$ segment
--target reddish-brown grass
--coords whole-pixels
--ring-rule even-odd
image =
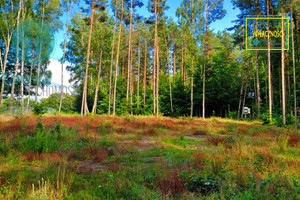
[[[31,151],[31,152],[24,153],[23,156],[24,161],[28,161],[30,162],[40,160],[49,160],[58,162],[59,161],[62,159],[62,155],[61,154],[57,152],[47,153],[40,153]]]
[[[270,134],[271,133],[258,132],[254,132],[252,136],[254,137],[269,138],[274,138],[274,135]]]
[[[205,164],[204,161],[205,163],[204,159],[207,158],[207,155],[201,152],[198,151],[194,153],[192,157],[193,158],[193,162],[192,166],[195,168],[200,169],[204,169]]]
[[[205,130],[197,130],[194,132],[193,133],[194,136],[201,135],[207,135],[207,131]]]
[[[266,162],[271,163],[273,162],[274,158],[274,157],[267,149],[263,148],[258,148],[257,151],[259,153],[264,154],[262,155],[266,158]]]
[[[82,150],[89,156],[90,160],[91,158],[94,162],[99,163],[97,162],[102,162],[106,159],[107,159],[109,151],[108,148],[101,148],[91,147],[87,147]]]
[[[113,172],[116,172],[120,170],[120,164],[116,162],[113,162],[112,164],[108,166],[108,169]]]
[[[142,135],[150,136],[154,136],[157,135],[157,131],[153,128],[147,128],[149,129],[144,129],[142,133]]]
[[[298,135],[290,135],[289,138],[288,142],[290,146],[291,146],[295,147],[300,145],[300,141],[299,143],[300,139],[300,136]]]
[[[218,144],[222,144],[226,143],[226,139],[221,137],[210,137],[206,139],[210,142],[208,143],[210,143],[216,146],[220,145]]]
[[[167,169],[169,170],[164,173],[166,173],[166,177],[156,176],[156,184],[159,188],[163,194],[168,195],[166,194],[171,194],[172,196],[176,196],[180,194],[184,191],[185,191],[185,182],[181,179],[179,175],[181,172],[181,170],[176,168],[172,168],[174,169]]]

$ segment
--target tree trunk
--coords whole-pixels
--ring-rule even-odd
[[[22,28],[22,53],[21,70],[21,81],[20,86],[21,102],[21,115],[23,115],[24,109],[24,53],[25,43],[24,34],[24,30]],[[25,12],[23,7],[22,18],[23,23],[25,19]]]
[[[147,68],[147,42],[145,39],[145,48],[144,63],[144,79],[143,83],[144,97],[143,101],[144,105],[143,106],[145,112],[146,98],[146,84]]]
[[[285,65],[284,50],[282,50],[281,55],[282,72],[281,74],[282,76],[282,107],[283,123],[283,125],[286,125],[286,95],[285,78]],[[282,42],[282,49],[285,45],[283,44],[285,43],[284,38],[285,35],[284,30],[284,23],[282,19],[281,25],[282,35],[282,39],[281,44]],[[282,15],[284,15],[283,11],[283,7],[282,10]]]
[[[67,17],[66,26],[66,31],[64,41],[63,58],[61,64],[61,88],[60,99],[59,112],[59,116],[61,113],[62,102],[63,96],[63,69],[64,71],[63,67],[65,60],[66,49],[67,43],[68,30],[68,26],[70,11],[71,11],[73,2],[71,2],[71,3],[68,7]]]
[[[129,78],[130,82],[130,111],[132,116],[133,114],[133,106],[132,108],[133,104],[133,83],[134,79],[133,72],[134,74],[133,69],[133,55],[134,57],[133,49],[131,49],[131,53],[130,64],[130,80]]]
[[[116,103],[116,98],[117,82],[117,78],[119,57],[120,50],[121,36],[123,16],[124,0],[122,0],[122,5],[121,16],[119,28],[117,50],[116,60],[115,69],[115,75],[114,80],[115,78],[114,88],[113,109],[113,114],[115,117],[116,111],[115,113]]]
[[[113,63],[114,51],[115,41],[116,27],[117,15],[117,11],[115,11],[114,29],[113,32],[112,47],[111,56],[110,74],[109,91],[109,101],[108,110],[108,114],[110,117],[111,107],[111,98],[112,82],[112,77]],[[117,4],[117,0],[116,1],[116,6]]]
[[[246,96],[247,90],[249,79],[250,68],[250,64],[248,64],[248,70],[247,68],[248,71],[246,80],[244,94],[243,99],[243,103],[241,113],[242,119],[243,117],[243,112],[245,105]]]
[[[240,118],[241,108],[242,97],[243,93],[244,81],[244,75],[245,71],[242,75],[242,84],[240,92],[239,104],[238,109],[238,118]]]
[[[0,60],[1,65],[2,77],[1,89],[0,94],[0,107],[3,106],[3,96],[5,83],[6,67],[7,59],[10,47],[10,45],[12,34],[7,34],[7,40],[5,40],[5,51],[3,63],[2,64],[2,60]],[[1,49],[0,51],[0,55],[3,55],[2,54]],[[1,59],[1,56],[0,57]]]
[[[175,78],[177,70],[176,63],[176,47],[174,42],[173,44],[173,46],[174,50],[173,48],[174,53],[173,51],[174,55],[174,61],[173,59],[174,64],[173,67],[174,65],[173,70],[174,75],[173,73],[173,75]]]
[[[102,65],[102,61],[103,47],[103,42],[101,45],[100,56],[100,60],[98,68],[97,84],[96,87],[94,101],[92,112],[92,114],[96,114],[97,108],[97,104],[98,94],[100,82],[101,69]]]
[[[206,10],[205,31],[205,36],[204,53],[204,57],[203,74],[203,95],[202,112],[202,116],[204,120],[205,118],[205,82],[206,74],[205,76],[206,70],[206,63],[207,51],[206,53],[207,49],[207,45],[208,29],[208,5],[206,5],[206,9],[204,10]]]
[[[139,36],[139,41],[138,48],[139,52],[138,50],[138,68],[137,83],[137,114],[139,114],[139,108],[140,104],[139,100],[140,102],[139,98],[140,82],[140,69],[141,53],[141,45],[140,38]]]
[[[11,89],[11,93],[9,105],[9,109],[12,110],[13,105],[14,95],[15,81],[18,73],[19,59],[19,27],[20,17],[22,6],[22,0],[20,0],[19,4],[19,8],[17,16],[17,33],[16,31],[17,38],[16,55],[16,63],[14,75]]]
[[[89,62],[90,50],[91,42],[92,32],[93,24],[94,10],[95,4],[94,0],[93,0],[92,5],[91,17],[89,30],[88,45],[87,50],[86,67],[85,78],[84,82],[83,95],[82,103],[81,116],[86,116],[88,107],[87,104],[87,86],[88,72]]]
[[[35,96],[35,104],[37,104],[37,98],[39,85],[40,79],[40,72],[41,62],[40,58],[41,58],[42,43],[40,41],[39,54],[38,61],[37,76],[36,81]],[[44,23],[44,19],[45,15],[44,17],[45,7],[45,3],[43,0],[43,6],[42,11],[43,15],[42,20],[42,26]],[[42,27],[41,28],[42,30]]]
[[[167,40],[165,33],[165,28],[164,30],[163,34],[164,32],[165,42],[166,50],[167,54],[168,68],[169,81],[170,97],[171,113],[173,113],[173,107],[172,96],[172,92],[171,77],[171,72],[170,65],[169,50]]]
[[[32,75],[33,65],[33,61],[31,64],[30,73],[29,84],[28,88],[28,92],[27,107],[27,114],[29,111],[30,97],[31,85]],[[32,51],[32,57],[34,54],[34,48]]]
[[[152,77],[153,81],[152,85],[153,91],[153,114],[157,113],[156,112],[156,97],[155,93],[156,87],[156,80],[155,76],[156,78],[155,72],[156,74],[156,68],[155,70],[156,63],[155,65],[156,61],[155,59],[156,57],[156,52],[154,48],[153,53],[153,58],[152,65],[153,63],[152,70]],[[155,44],[154,45],[155,47]]]
[[[159,0],[155,0],[154,6],[155,14],[155,41],[156,61],[157,65],[156,66],[156,74],[157,72],[156,79],[156,109],[157,107],[156,113],[157,119],[159,115],[159,50],[158,33],[158,12],[157,7]]]
[[[193,118],[193,73],[194,67],[193,60],[192,58],[192,63],[191,78],[191,105],[190,118]]]
[[[128,98],[129,94],[130,80],[130,71],[131,65],[130,67],[131,61],[131,46],[132,40],[131,42],[132,38],[131,39],[132,35],[132,24],[133,8],[133,0],[131,0],[131,6],[130,10],[131,8],[130,15],[130,27],[129,31],[128,52],[128,64],[127,83],[126,100],[126,104],[128,107]]]
[[[296,94],[297,88],[296,76],[295,59],[295,55],[294,38],[294,32],[293,34],[294,29],[293,24],[294,26],[293,21],[293,16],[292,18],[291,16],[292,31],[291,29],[292,39],[292,52],[293,68],[293,75],[294,91],[294,109],[295,125],[295,129],[297,129],[298,128],[297,123],[297,92]],[[291,10],[293,10],[292,7]],[[290,15],[292,16],[292,14]]]
[[[182,61],[181,66],[181,76],[183,83],[184,81],[184,41],[182,36],[182,42],[181,57],[181,63]]]
[[[272,104],[273,106],[272,99],[272,82],[271,65],[271,54],[269,49],[270,47],[270,43],[268,43],[268,64],[267,62],[268,68],[268,83],[269,89],[268,87],[269,97],[269,112],[270,122],[272,119]],[[269,17],[269,0],[267,0],[267,14]],[[268,37],[268,40],[270,40],[270,37]],[[268,23],[269,25],[269,21],[268,19]]]
[[[260,90],[259,76],[259,72],[258,59],[258,53],[256,50],[256,77],[257,93],[257,99],[258,109],[258,113],[257,117],[259,120],[260,116],[260,107],[261,103]]]

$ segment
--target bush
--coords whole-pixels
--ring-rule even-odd
[[[35,115],[42,115],[46,113],[47,112],[47,108],[42,104],[40,103],[38,103],[34,105],[33,112]]]
[[[8,148],[0,139],[0,154],[4,156],[7,156],[9,148],[8,150]]]
[[[19,147],[22,152],[28,152],[32,151],[41,153],[42,152],[52,152],[56,150],[57,150],[57,145],[58,133],[54,131],[50,131],[50,132],[45,131],[43,125],[39,122],[36,129],[36,134],[32,136],[30,135],[21,135],[20,137]]]
[[[211,174],[208,174],[204,169],[201,173],[200,171],[191,169],[192,170],[184,171],[180,174],[180,175],[186,183],[186,186],[189,191],[194,192],[198,192],[206,195],[210,193],[214,192],[218,190],[220,185],[219,178],[216,177]]]
[[[279,150],[282,152],[286,152],[288,145],[289,137],[284,135],[280,135],[277,140],[278,142]]]

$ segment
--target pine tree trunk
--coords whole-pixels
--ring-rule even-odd
[[[139,108],[140,104],[139,100],[140,101],[139,97],[140,83],[140,69],[141,53],[141,46],[140,37],[139,37],[138,52],[138,68],[137,83],[137,114],[139,114]]]
[[[20,17],[22,6],[22,0],[20,0],[19,4],[19,8],[17,16],[17,33],[16,31],[17,38],[16,55],[16,63],[14,75],[11,89],[11,93],[9,105],[9,109],[12,110],[13,105],[14,95],[15,81],[18,73],[19,59],[19,27]]]
[[[37,76],[36,81],[35,96],[35,104],[37,104],[37,98],[39,85],[40,79],[40,72],[41,62],[40,58],[41,58],[42,43],[40,41],[39,54],[38,61]],[[42,19],[42,23],[41,23],[43,27],[44,22],[44,19],[45,15],[44,17],[45,7],[45,3],[43,0],[43,6],[42,11],[43,15]],[[42,27],[41,28],[42,30]]]
[[[242,75],[242,84],[240,92],[239,104],[238,109],[238,118],[240,118],[241,109],[241,105],[243,93],[244,81],[244,75],[245,71]]]
[[[206,71],[206,66],[207,50],[207,45],[208,29],[208,8],[207,8],[208,6],[206,5],[206,17],[205,24],[206,22],[205,29],[205,36],[204,53],[204,57],[203,74],[203,94],[202,111],[202,118],[205,119],[205,85],[206,73],[205,75]]]
[[[22,28],[22,53],[21,70],[21,81],[20,86],[21,102],[21,115],[23,115],[24,109],[24,53],[25,43],[24,34],[24,30]],[[23,8],[22,16],[22,20],[24,23],[25,17],[25,12]]]
[[[9,51],[10,47],[11,38],[12,36],[12,32],[11,34],[7,33],[6,36],[7,34],[7,38],[8,39],[4,40],[5,44],[5,50],[3,63],[2,64],[2,60],[0,55],[0,60],[2,75],[2,79],[0,95],[0,107],[3,106],[3,96],[5,83],[6,69],[6,65]],[[2,53],[0,49],[0,53],[2,56]]]
[[[282,79],[282,109],[283,125],[286,125],[286,95],[285,78],[285,65],[284,50],[282,50],[281,54],[281,58],[282,72],[281,71]],[[282,48],[284,48],[285,45],[283,44],[285,43],[284,39],[285,33],[284,34],[284,29],[283,18],[281,24],[282,35],[282,39],[281,44],[282,42]],[[282,15],[284,15],[283,11],[283,7],[282,10]]]
[[[134,79],[133,72],[134,74],[133,69],[133,55],[134,57],[133,49],[131,49],[131,55],[132,57],[130,59],[130,112],[132,116],[133,114],[133,83]]]
[[[73,2],[71,2],[71,3],[68,7],[67,17],[66,26],[66,31],[64,41],[63,58],[61,64],[61,88],[60,99],[59,112],[59,116],[61,113],[62,104],[63,94],[63,69],[64,71],[63,67],[65,59],[66,50],[67,42],[68,30],[68,26],[70,11],[71,11]]]
[[[182,36],[182,42],[181,57],[181,63],[182,61],[181,66],[181,76],[183,83],[184,81],[184,41]]]
[[[193,86],[194,88],[193,83],[193,72],[194,68],[193,59],[192,57],[192,63],[191,78],[191,105],[190,118],[193,118]]]
[[[261,101],[260,92],[259,73],[258,58],[258,53],[256,50],[256,77],[257,93],[257,97],[258,114],[257,116],[259,120],[260,117],[260,109]]]
[[[90,51],[91,41],[93,25],[94,10],[95,4],[94,0],[93,0],[92,5],[91,17],[89,30],[88,45],[87,50],[86,67],[85,78],[84,82],[83,95],[82,105],[81,116],[86,116],[88,108],[87,103],[87,85],[88,73],[89,61]]]
[[[113,34],[112,44],[111,57],[110,73],[109,92],[109,101],[108,110],[108,114],[110,117],[111,107],[111,100],[112,84],[112,79],[113,61],[114,53],[115,39],[116,29],[117,15],[117,11],[115,11],[115,13],[114,27]],[[116,6],[117,4],[117,0],[116,1]]]
[[[29,81],[28,92],[27,107],[27,114],[29,111],[30,97],[31,88],[32,74],[33,66],[33,62],[31,63],[30,72],[30,76]],[[34,54],[34,52],[35,51],[33,48],[32,53],[32,58]]]
[[[122,0],[122,5],[121,16],[119,28],[117,50],[116,60],[115,69],[115,73],[114,77],[115,81],[114,86],[114,90],[113,107],[113,114],[115,117],[116,111],[115,111],[116,109],[116,98],[117,82],[117,76],[118,70],[119,58],[120,48],[121,38],[122,30],[123,14],[124,4],[124,0]]]
[[[130,15],[130,24],[129,37],[128,44],[129,42],[128,47],[128,62],[127,79],[127,83],[126,100],[126,104],[128,107],[128,98],[129,94],[130,80],[130,71],[131,65],[130,67],[131,61],[130,62],[131,56],[131,46],[132,40],[131,42],[132,38],[131,39],[132,35],[132,23],[133,7],[133,0],[131,0],[131,5],[130,10],[131,8]]]
[[[144,76],[143,87],[144,93],[143,104],[144,102],[143,107],[145,112],[146,100],[146,84],[147,68],[147,48],[148,50],[147,46],[147,42],[145,39],[145,48],[144,63]]]
[[[102,60],[103,48],[103,44],[101,44],[100,56],[100,60],[98,68],[97,84],[96,87],[94,101],[92,112],[92,114],[96,114],[97,108],[98,92],[99,91],[100,79],[102,64]]]
[[[156,63],[155,65],[156,61],[156,54],[155,47],[154,48],[153,52],[153,56],[152,65],[153,63],[152,70],[152,78],[153,84],[152,82],[153,94],[153,114],[157,113],[156,112],[156,97],[155,93],[156,87],[156,74],[155,76],[156,70]],[[155,44],[153,45],[155,46]]]
[[[297,92],[296,94],[297,88],[296,75],[295,58],[295,54],[294,37],[294,32],[293,32],[294,30],[293,17],[291,17],[292,31],[291,29],[292,39],[292,52],[293,68],[293,75],[294,91],[294,109],[295,125],[295,129],[299,128],[298,127],[297,120]],[[291,13],[291,16],[293,16],[293,13]],[[292,7],[291,10],[293,10]]]
[[[271,64],[271,54],[269,48],[270,48],[270,44],[268,41],[268,64],[267,62],[268,68],[268,83],[269,89],[268,87],[269,97],[269,112],[270,122],[272,119],[272,104],[273,106],[272,99],[272,81]],[[269,11],[270,13],[269,8],[270,4],[269,6],[269,0],[267,0],[267,14],[269,17]],[[270,37],[268,37],[268,40],[270,40]],[[269,25],[269,21],[268,19],[268,23]]]
[[[171,79],[172,81],[171,76],[171,71],[170,64],[171,66],[170,62],[169,51],[167,40],[165,33],[165,28],[164,30],[163,34],[164,32],[165,43],[167,55],[168,69],[169,81],[170,97],[171,113],[173,113],[173,108],[172,93],[172,88]]]
[[[243,113],[245,105],[245,103],[247,92],[248,85],[249,79],[250,69],[250,65],[248,62],[248,67],[247,71],[248,69],[247,76],[245,86],[244,94],[243,99],[243,103],[241,113],[242,119],[243,117]]]
[[[159,115],[159,83],[159,51],[158,34],[158,12],[157,7],[159,0],[155,0],[154,6],[155,14],[155,41],[156,61],[156,82],[156,108],[157,108],[156,113],[157,119]]]
[[[176,65],[176,48],[175,43],[173,43],[174,53],[173,51],[174,55],[174,58],[173,63],[174,61],[173,67],[174,65],[173,70],[174,75],[173,73],[173,75],[175,78],[177,70]]]

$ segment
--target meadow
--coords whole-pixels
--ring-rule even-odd
[[[32,116],[24,118],[1,118],[0,127],[0,199],[146,199],[254,199],[300,199],[300,132],[293,129],[267,125],[263,125],[259,122],[238,121],[218,118],[200,119],[134,116],[120,117],[99,116],[93,117],[66,116],[62,117],[51,116],[37,117]]]

